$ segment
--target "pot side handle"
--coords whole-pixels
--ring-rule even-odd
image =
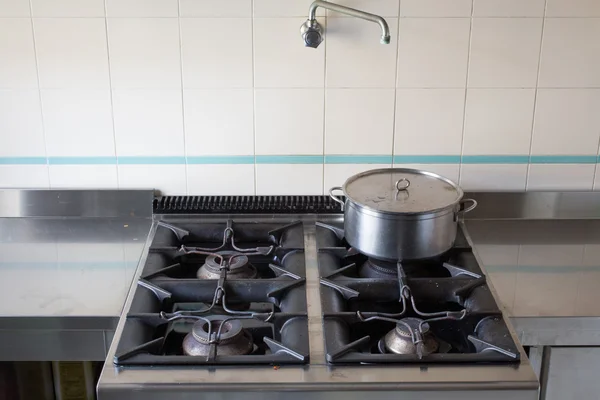
[[[336,186],[338,187],[332,187],[329,191],[329,196],[335,201],[340,204],[341,204],[341,210],[344,211],[344,207],[345,205],[344,201],[343,201],[335,195],[332,193],[335,191],[341,191],[343,190],[342,187]]]
[[[462,215],[463,215],[468,212],[472,211],[478,205],[477,201],[473,199],[468,198],[466,199],[462,199],[459,203],[461,207],[461,209],[457,212]],[[467,203],[471,203],[471,205],[467,207],[465,207],[466,202]]]

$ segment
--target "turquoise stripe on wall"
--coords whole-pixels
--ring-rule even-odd
[[[570,164],[589,164],[600,163],[600,157],[595,155],[463,155],[409,155],[300,155],[218,155],[214,156],[124,156],[120,157],[108,156],[70,157],[0,157],[0,165],[117,165],[165,165],[172,164],[176,165],[193,164],[281,164],[392,164],[455,164]]]
[[[117,161],[116,157],[109,156],[105,157],[100,156],[96,157],[48,157],[48,163],[52,165],[114,165]]]
[[[393,157],[394,163],[399,164],[459,164],[461,158],[457,155],[398,155]]]
[[[187,157],[187,163],[190,164],[255,164],[255,157],[251,155],[243,156],[191,156]]]
[[[393,156],[381,155],[324,155],[325,164],[391,164],[393,160]]]
[[[324,156],[320,155],[256,155],[256,163],[259,164],[323,164]]]
[[[529,155],[462,155],[462,163],[467,164],[525,164],[529,163]]]
[[[532,155],[531,158],[530,163],[535,164],[593,164],[598,162],[599,157],[592,155],[553,155],[549,156],[541,155]]]
[[[47,157],[0,157],[0,165],[34,165],[47,164]]]
[[[125,165],[155,165],[178,164],[185,164],[186,160],[184,156],[124,156],[122,157],[118,157],[118,164]]]

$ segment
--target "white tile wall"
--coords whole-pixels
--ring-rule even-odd
[[[323,73],[325,57],[325,45],[320,46],[316,49],[312,48],[305,48],[299,34],[300,26],[307,18],[255,18],[254,23],[254,64],[255,86],[272,88],[283,87],[323,87],[324,78]]]
[[[51,188],[89,188],[112,189],[118,188],[117,165],[49,165],[49,176]]]
[[[465,86],[469,45],[470,19],[466,18],[450,18],[446,19],[430,18],[406,18],[400,20],[398,62],[398,87],[428,87],[433,88],[448,87],[459,88]]]
[[[471,16],[472,0],[454,0],[450,1],[446,0],[402,0],[400,15],[403,17],[467,17]]]
[[[534,88],[536,85],[539,55],[541,43],[542,23],[542,18],[474,18],[472,28],[468,87],[525,87]]]
[[[164,193],[175,194],[181,194],[186,193],[186,165],[118,165],[118,180],[119,188],[126,189],[157,189]]]
[[[46,148],[48,156],[115,156],[115,149],[111,103],[110,90],[50,89],[43,89],[41,93],[43,116],[46,140]]]
[[[332,17],[327,19],[327,28],[325,44],[327,55],[326,69],[325,74],[327,87],[393,87],[395,80],[398,28],[398,20],[394,18],[386,18],[390,29],[391,41],[390,45],[380,45],[381,29],[377,24],[354,18]]]
[[[0,0],[0,17],[30,17],[30,7],[29,0]]]
[[[80,88],[97,89],[109,87],[109,73],[105,21],[101,18],[34,18],[35,45],[39,70],[40,88]]]
[[[465,190],[505,191],[522,191],[526,189],[527,171],[527,165],[486,164],[462,164],[460,174],[460,185]]]
[[[181,92],[176,90],[160,89],[135,89],[127,90],[113,90],[114,124],[117,156],[184,156],[183,118]]]
[[[188,192],[202,195],[253,195],[255,192],[255,165],[213,165],[187,165],[187,188]],[[223,177],[232,177],[232,179],[223,179]]]
[[[180,21],[181,37],[183,81],[184,88],[249,88],[253,87],[252,67],[252,21],[247,18],[224,18],[214,19],[182,18]],[[214,36],[218,34],[218,40]]]
[[[600,3],[595,0],[547,0],[547,6],[546,15],[549,17],[600,17]]]
[[[179,13],[177,0],[106,0],[106,12],[108,17],[178,17]],[[43,2],[47,0],[39,0]]]
[[[255,94],[255,154],[268,155],[295,154],[302,155],[323,154],[324,89],[256,89]]]
[[[350,175],[394,160],[396,165],[430,170],[458,181],[468,189],[509,190],[600,189],[597,161],[600,138],[600,46],[600,2],[593,0],[337,0],[341,4],[384,15],[392,31],[391,45],[380,45],[380,29],[376,24],[318,8],[319,21],[326,27],[325,40],[318,49],[304,48],[299,32],[312,0],[0,0],[0,187],[154,187],[173,194],[316,194],[342,183]]]
[[[164,89],[181,87],[181,74],[179,28],[178,20],[174,18],[108,18],[107,21],[112,89],[159,88]]]
[[[535,95],[535,89],[468,89],[467,95],[463,144],[463,154],[468,155],[529,155]]]
[[[252,0],[221,0],[217,1],[211,0],[180,0],[180,16],[185,17],[250,17],[252,14]]]
[[[464,101],[465,93],[464,89],[398,89],[396,105],[396,123],[394,147],[394,154],[399,155],[456,155],[461,153],[461,142],[463,127]]]
[[[325,121],[325,154],[384,154],[391,155],[394,126],[394,89],[327,89],[325,108],[326,112]]]
[[[104,17],[105,15],[104,0],[31,0],[32,13],[33,17]]]
[[[600,18],[547,18],[545,22],[540,63],[539,87],[600,87],[600,75],[598,71],[600,67],[600,47],[595,39],[600,36]]]
[[[256,164],[256,194],[261,195],[290,195],[313,194],[321,194],[323,189],[323,165],[319,165],[261,164]]]
[[[473,17],[543,17],[546,0],[473,0]]]
[[[4,60],[0,64],[0,88],[13,88],[28,89],[33,88],[37,89],[38,85],[33,36],[31,20],[24,18],[12,18],[10,19],[3,19],[0,24],[0,60]]]
[[[184,95],[185,148],[187,155],[205,155],[209,156],[220,155],[254,155],[253,89],[185,89]],[[230,117],[235,114],[235,118]]]
[[[538,89],[537,102],[531,153],[535,155],[559,154],[566,155],[598,155],[598,145],[600,138],[600,89]]]
[[[15,89],[0,89],[0,134],[0,156],[35,156],[33,157],[45,156],[45,143],[38,90],[26,89],[19,90]]]
[[[575,191],[582,190],[592,190],[595,170],[595,165],[591,164],[530,164],[527,185],[527,190],[537,191],[548,190],[571,190]]]
[[[46,165],[0,165],[0,187],[9,188],[49,188],[48,166]]]
[[[314,0],[293,0],[289,1],[273,0],[253,0],[254,10],[254,17],[307,17],[309,8],[313,1]],[[317,16],[324,16],[327,12],[322,8],[317,8]]]

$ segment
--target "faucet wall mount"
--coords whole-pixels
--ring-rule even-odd
[[[309,15],[307,20],[301,27],[301,35],[306,47],[317,48],[323,40],[324,29],[316,19],[316,9],[320,7],[348,15],[377,23],[380,25],[382,33],[380,43],[385,44],[390,44],[390,33],[388,25],[384,18],[377,15],[365,12],[355,9],[326,1],[318,0],[312,3],[309,9]]]

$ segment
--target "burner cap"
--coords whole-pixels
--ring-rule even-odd
[[[418,354],[417,347],[413,338],[413,333],[418,335],[419,331],[419,325],[422,320],[417,318],[408,317],[403,319],[394,327],[396,328],[387,333],[384,339],[386,349],[392,353],[405,355],[410,354]],[[422,356],[428,355],[437,351],[440,346],[429,329],[429,324],[424,323],[421,325],[422,349]]]
[[[379,260],[374,258],[370,258],[362,264],[359,270],[359,276],[364,278],[385,279],[397,279],[397,264],[394,262]]]
[[[209,354],[211,344],[211,340],[218,339],[216,343],[218,355],[242,355],[249,354],[254,348],[252,337],[243,329],[241,321],[225,316],[214,315],[204,318],[210,322],[203,320],[199,320],[195,322],[190,333],[183,339],[183,350],[186,355],[195,356],[205,356]],[[220,328],[220,336],[218,334]]]
[[[230,262],[228,273],[228,277],[235,279],[254,279],[257,275],[256,268],[251,264],[250,264],[247,256],[234,251],[221,251],[215,254],[217,254],[223,258],[223,264]],[[220,276],[220,267],[221,269],[220,258],[216,255],[208,255],[204,264],[200,267],[197,273],[197,277],[200,279],[218,279]]]

